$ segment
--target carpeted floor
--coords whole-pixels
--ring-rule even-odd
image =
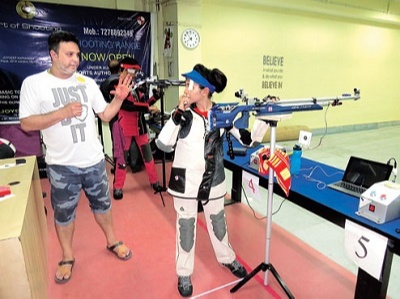
[[[54,276],[61,253],[54,227],[47,179],[42,179],[42,188],[47,195],[44,200],[48,211],[49,253],[49,299],[84,298],[180,298],[177,288],[177,279],[175,271],[175,213],[173,209],[172,197],[165,193],[164,198],[166,206],[163,207],[159,194],[154,195],[147,178],[146,171],[133,174],[128,172],[123,201],[113,201],[113,210],[114,224],[118,237],[126,243],[133,251],[133,258],[127,261],[119,260],[107,250],[105,240],[89,209],[86,198],[82,195],[77,213],[74,241],[75,263],[71,280],[66,285],[59,285],[54,282]],[[274,223],[272,229],[270,262],[275,268],[290,291],[297,298],[353,298],[356,278],[352,273],[332,261]],[[192,278],[194,298],[288,298],[272,274],[268,271],[268,285],[264,286],[264,272],[260,272],[233,294],[229,290],[239,282],[226,268],[220,266],[215,259],[204,223],[204,215],[200,213],[197,229],[195,268]],[[246,204],[226,205],[226,211],[230,241],[237,254],[237,258],[245,265],[249,272],[265,261],[266,220],[256,220]],[[161,164],[157,164],[161,182],[162,178]],[[167,176],[169,173],[169,165],[167,164]]]

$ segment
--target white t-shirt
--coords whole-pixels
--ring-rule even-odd
[[[47,164],[67,165],[79,167],[89,167],[101,161],[104,157],[102,146],[98,137],[94,112],[99,113],[103,112],[107,105],[98,86],[94,80],[90,78],[77,73],[66,79],[57,78],[46,71],[27,77],[23,82],[20,95],[20,106],[19,111],[21,119],[32,115],[45,114],[63,107],[70,102],[78,101],[82,103],[83,108],[82,116],[65,119],[52,126],[42,130],[43,140],[46,146],[46,154],[45,159]]]

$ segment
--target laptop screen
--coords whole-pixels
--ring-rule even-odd
[[[351,156],[346,168],[343,178],[343,181],[367,188],[378,182],[384,181],[389,179],[392,170],[392,166],[387,164],[368,160],[352,156]]]

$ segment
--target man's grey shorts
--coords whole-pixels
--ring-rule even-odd
[[[50,181],[51,187],[51,202],[54,213],[54,218],[57,225],[69,225],[76,217],[76,210],[82,189],[89,200],[89,205],[93,213],[107,213],[111,208],[111,202],[109,189],[109,185],[104,159],[95,165],[85,168],[80,168],[72,166],[52,165],[47,165],[47,175]]]

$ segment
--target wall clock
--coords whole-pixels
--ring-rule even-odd
[[[182,32],[182,42],[185,47],[189,49],[193,49],[197,47],[198,46],[200,41],[200,36],[196,29],[190,28],[186,29]]]

